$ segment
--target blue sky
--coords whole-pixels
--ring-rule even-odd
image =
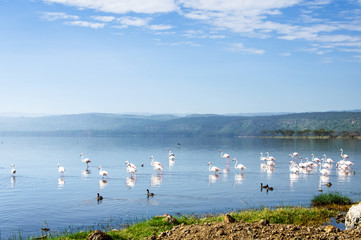
[[[219,114],[269,112],[299,112],[360,109],[361,71],[361,0],[143,0],[0,0],[0,113],[18,112],[31,113],[62,114],[93,112],[122,113],[128,112],[149,113],[214,113]]]

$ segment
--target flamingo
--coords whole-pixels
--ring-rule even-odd
[[[349,157],[349,155],[345,154],[343,154],[343,149],[340,149],[341,153],[341,157],[344,159],[350,158]]]
[[[263,157],[263,153],[261,151],[260,156],[261,154],[260,160],[265,162],[266,160],[267,162],[267,158],[265,157]]]
[[[221,157],[221,158],[225,158],[226,159],[230,158],[230,155],[225,153],[223,155],[223,150],[219,150]]]
[[[269,156],[269,154],[270,153],[266,152],[267,156],[268,157],[266,157],[268,161],[275,161],[275,158],[273,156]]]
[[[62,166],[61,165],[59,162],[57,166],[58,166],[58,172],[62,174],[60,175],[63,175],[65,171],[65,168]]]
[[[299,167],[297,163],[293,161],[290,161],[291,167],[290,165],[289,170],[295,174],[298,174],[299,170]]]
[[[100,174],[102,177],[102,180],[105,175],[109,180],[108,172],[103,170],[102,167],[103,166],[99,166],[98,168],[99,172],[99,176]]]
[[[163,166],[160,162],[156,161],[154,161],[155,157],[154,156],[150,156],[150,159],[152,159],[151,164],[152,165],[154,170],[156,170],[156,171],[158,175],[158,171],[163,171],[164,167]]]
[[[209,171],[211,172],[215,172],[215,174],[219,171],[221,170],[217,167],[215,166],[214,165],[213,167],[211,162],[208,163],[209,167]]]
[[[125,163],[128,174],[129,172],[132,176],[133,172],[135,174],[137,170],[135,165],[126,161]]]
[[[237,164],[238,162],[239,161],[235,158],[232,160],[237,162],[235,164],[235,169],[240,169],[242,173],[244,170],[245,169],[247,168],[242,164]]]
[[[14,175],[15,175],[16,171],[14,162],[11,166],[12,167],[11,170],[11,174]]]
[[[82,157],[82,162],[86,163],[87,167],[88,170],[88,164],[92,161],[88,158],[84,158],[83,154],[84,155],[83,153],[80,153],[81,159]]]
[[[326,158],[326,155],[325,154],[323,155],[325,159],[326,164],[327,163],[332,164],[334,161],[330,158]]]
[[[320,159],[316,157],[315,159],[314,154],[310,154],[312,155],[312,160],[310,161],[313,161],[317,163],[319,163],[321,160]]]
[[[324,168],[322,170],[322,164],[320,164],[319,170],[322,175],[325,176],[331,173],[330,172],[330,171]],[[324,161],[326,159],[322,158],[321,161]]]

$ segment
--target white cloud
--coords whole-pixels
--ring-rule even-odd
[[[123,28],[127,28],[125,27],[131,26],[140,27],[147,26],[149,21],[152,19],[150,18],[146,18],[128,17],[123,17],[116,20],[121,24],[122,29]]]
[[[151,30],[168,30],[173,28],[173,26],[169,25],[164,25],[160,24],[158,25],[150,25],[149,28]]]
[[[229,50],[233,52],[240,52],[244,53],[251,54],[263,55],[265,52],[265,50],[252,48],[247,48],[242,44],[244,43],[237,43],[233,45]]]
[[[93,16],[92,18],[99,21],[106,22],[111,22],[115,20],[115,17],[113,16]]]
[[[73,21],[69,22],[66,22],[66,24],[75,26],[88,27],[96,29],[101,28],[102,28],[106,25],[103,23],[97,23],[85,21]]]
[[[94,9],[98,11],[105,12],[122,14],[131,12],[140,13],[158,13],[171,12],[176,10],[176,6],[173,0],[43,0],[44,2],[53,3],[57,3],[81,8],[90,9]]]
[[[68,19],[75,20],[79,19],[79,17],[74,15],[69,15],[63,12],[43,12],[43,19],[45,19],[49,21],[54,21],[60,19]]]

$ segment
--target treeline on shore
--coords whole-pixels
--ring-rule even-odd
[[[311,137],[320,138],[328,138],[335,139],[333,138],[352,139],[357,139],[361,137],[360,131],[341,131],[327,130],[323,128],[318,129],[310,130],[312,129],[296,130],[288,129],[266,130],[262,130],[261,132],[262,136],[269,136],[274,137],[278,136],[287,137],[303,137],[307,138]]]

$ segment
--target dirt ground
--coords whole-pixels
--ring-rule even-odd
[[[216,239],[265,239],[311,239],[338,240],[345,239],[349,240],[357,239],[361,239],[361,230],[355,230],[351,231],[345,230],[341,230],[333,226],[297,226],[291,225],[271,224],[267,221],[263,220],[257,223],[253,223],[237,222],[231,219],[225,219],[225,222],[213,223],[208,223],[201,225],[180,225],[176,226],[171,230],[149,238],[149,240],[193,240]]]

